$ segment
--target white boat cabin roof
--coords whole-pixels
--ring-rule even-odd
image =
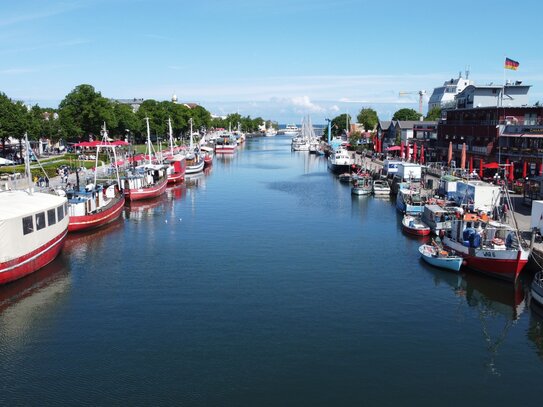
[[[31,195],[27,192],[18,190],[16,191],[6,191],[0,192],[0,221],[4,221],[9,219],[18,218],[49,209],[55,208],[66,202],[66,198],[56,195],[36,192]]]

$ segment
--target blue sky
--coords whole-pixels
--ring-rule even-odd
[[[543,3],[529,0],[509,1],[496,0],[441,2],[437,1],[265,0],[209,0],[187,1],[159,0],[83,0],[67,1],[19,0],[0,5],[0,90],[12,98],[45,107],[55,107],[76,85],[89,83],[108,98],[150,98],[167,101],[175,92],[180,101],[197,102],[215,114],[239,113],[278,121],[299,123],[302,115],[311,114],[314,124],[345,112],[355,115],[363,107],[374,107],[382,119],[388,119],[401,107],[418,108],[418,96],[398,97],[400,91],[432,90],[470,65],[472,79],[479,84],[503,82],[505,56],[520,61],[519,71],[507,71],[507,78],[532,84],[530,100],[543,102],[543,82],[540,17],[543,13]]]

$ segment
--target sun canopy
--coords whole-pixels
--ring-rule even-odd
[[[483,167],[487,169],[497,169],[499,168],[499,164],[496,162],[492,162],[490,163],[484,164],[484,166]]]
[[[387,150],[388,151],[397,151],[401,150],[401,146],[390,146],[392,147],[388,147]]]
[[[121,140],[117,140],[112,142],[94,141],[90,142],[87,141],[74,144],[74,147],[88,147],[109,146],[123,146],[128,145],[130,144],[125,141]]]

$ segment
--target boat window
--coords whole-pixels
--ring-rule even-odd
[[[64,217],[64,205],[57,207],[57,216],[59,223]]]
[[[40,230],[42,229],[46,226],[45,219],[45,212],[42,212],[35,215],[36,219],[36,230]]]
[[[56,220],[55,209],[49,209],[47,213],[48,221],[48,225],[50,226],[55,224],[56,222]]]
[[[34,228],[33,221],[33,216],[27,216],[22,219],[23,230],[23,234],[26,235],[33,232]]]

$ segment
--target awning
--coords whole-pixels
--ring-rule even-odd
[[[390,146],[392,147],[388,147],[387,150],[388,151],[397,151],[401,150],[401,147],[399,146]]]
[[[487,169],[497,169],[499,168],[499,164],[496,162],[492,162],[490,163],[484,164],[484,166],[483,167]]]

